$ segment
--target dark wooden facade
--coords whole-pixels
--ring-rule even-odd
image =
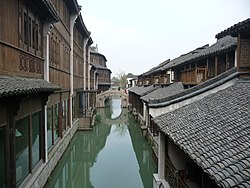
[[[206,58],[188,62],[183,65],[178,66],[173,68],[175,77],[174,80],[177,82],[182,82],[187,85],[196,85],[207,80],[216,76],[234,67],[235,67],[235,48],[233,48],[229,51],[226,51],[220,54],[218,54],[212,55]]]
[[[234,37],[237,37],[237,67],[239,71],[240,73],[241,71],[241,77],[249,77],[250,73],[250,18],[236,24],[225,30],[217,34],[216,37],[218,39],[225,37],[226,35],[230,35]]]
[[[45,144],[46,142],[44,124],[45,126],[45,105],[48,99],[49,93],[35,90],[31,92],[28,85],[15,92],[15,96],[0,97],[0,101],[1,121],[0,125],[1,137],[1,155],[2,163],[0,171],[1,175],[0,187],[15,187],[26,183],[28,177],[32,176],[46,159],[45,155],[46,151]],[[42,1],[34,1],[12,0],[8,1],[0,0],[0,22],[1,26],[0,31],[0,76],[8,76],[12,79],[9,84],[15,86],[19,79],[25,77],[31,85],[33,79],[43,80],[44,74],[44,28],[46,24],[51,24],[58,21],[58,16],[53,7]],[[1,90],[8,90],[13,90],[10,88],[1,88]]]
[[[142,74],[138,76],[138,85],[145,85],[162,84],[168,84],[172,82],[171,77],[171,71],[169,71],[165,69],[162,68],[170,62],[170,59],[167,60],[161,63],[157,66]]]
[[[59,0],[45,1],[39,0],[35,1],[15,0],[0,0],[0,73],[1,79],[6,79],[1,76],[7,76],[13,80],[19,80],[19,78],[26,78],[27,82],[33,84],[35,79],[38,79],[38,84],[34,84],[34,89],[30,89],[30,85],[17,91],[13,88],[14,96],[0,96],[0,148],[1,152],[0,157],[5,164],[0,165],[0,187],[12,187],[25,186],[37,172],[44,168],[42,164],[47,162],[53,155],[54,149],[64,137],[65,133],[72,128],[72,126],[79,115],[83,105],[87,106],[89,97],[85,96],[83,92],[78,92],[88,89],[88,84],[90,75],[88,71],[90,55],[89,47],[93,42],[79,12],[80,10],[77,1]],[[1,90],[8,90],[8,88],[1,88]],[[41,79],[45,85],[40,84]]]
[[[0,32],[0,46],[1,50],[0,61],[0,73],[3,74],[23,76],[37,78],[43,78],[43,69],[44,65],[43,62],[43,28],[45,16],[41,12],[37,12],[34,8],[35,5],[31,4],[27,4],[20,0],[12,0],[8,1],[1,1],[1,15],[0,21],[1,25]],[[11,7],[12,12],[10,15],[10,8],[7,7]]]
[[[110,89],[111,85],[111,70],[107,68],[107,63],[106,65],[107,60],[106,57],[98,52],[96,47],[91,47],[90,56],[90,63],[91,63],[93,67],[91,75],[93,77],[89,78],[92,79],[92,86],[97,85],[98,88],[95,88],[100,92],[105,91]],[[97,82],[95,83],[94,84],[94,79]],[[93,78],[96,76],[97,76],[97,78]],[[97,71],[96,72],[96,73],[93,72]]]
[[[136,111],[138,113],[142,116],[143,116],[143,111],[144,113],[143,108],[143,103],[141,99],[140,100],[140,96],[133,92],[129,92],[129,102]]]

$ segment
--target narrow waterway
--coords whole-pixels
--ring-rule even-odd
[[[117,99],[112,99],[107,103],[107,107],[102,109],[97,109],[97,116],[102,120],[94,126],[93,131],[83,132],[77,132],[59,163],[53,172],[48,182],[45,187],[48,188],[119,188],[152,188],[153,180],[153,175],[156,171],[153,161],[150,147],[146,140],[141,134],[139,126],[135,121],[132,115],[125,109],[120,109],[120,101]]]

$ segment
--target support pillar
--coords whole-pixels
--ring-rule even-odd
[[[49,42],[52,27],[52,24],[51,24],[46,21],[43,27],[43,34],[44,32],[43,39],[43,53],[45,61],[44,62],[44,80],[48,81],[49,83],[49,53],[50,49]],[[46,163],[48,160],[48,154],[47,137],[47,132],[46,130],[44,133],[44,137],[45,143],[44,142],[45,153],[44,159]],[[44,116],[44,125],[45,131],[46,129],[47,131],[47,105],[46,104],[43,110]]]
[[[12,98],[14,99],[9,99],[10,102],[7,105],[7,117],[6,138],[6,143],[8,143],[8,146],[6,150],[6,158],[9,160],[6,160],[6,179],[7,177],[6,183],[7,187],[16,187],[16,134],[15,136],[16,128],[16,116],[18,111],[20,107],[19,105],[20,103],[20,99],[18,98]]]
[[[160,130],[159,137],[159,143],[158,158],[158,175],[160,179],[164,179],[165,173],[165,137],[164,132],[163,134]]]

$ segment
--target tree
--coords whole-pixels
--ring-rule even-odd
[[[117,78],[119,81],[119,86],[121,89],[125,89],[126,88],[127,78],[127,77],[124,71],[120,71],[122,72],[117,73]]]

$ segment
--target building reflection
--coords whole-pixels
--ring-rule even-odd
[[[140,168],[139,171],[144,187],[145,188],[152,188],[153,184],[153,179],[152,172],[156,172],[156,167],[153,162],[152,155],[152,151],[148,143],[145,139],[146,139],[141,133],[140,126],[138,126],[138,124],[132,116],[132,114],[129,114],[129,121],[128,128],[130,135],[132,143],[136,156],[138,163]]]
[[[101,122],[94,127],[92,131],[86,132],[77,132],[56,168],[55,169],[45,187],[48,188],[54,187],[52,188],[76,188],[81,187],[88,188],[92,188],[94,187],[90,180],[90,170],[96,162],[98,155],[105,145],[106,144],[108,135],[111,133],[111,128],[113,124],[115,127],[115,134],[119,134],[121,137],[128,129],[139,166],[139,171],[144,188],[152,188],[152,173],[156,170],[152,163],[151,156],[151,150],[147,143],[145,139],[140,133],[140,128],[132,116],[130,117],[127,109],[122,109],[118,117],[114,119],[111,118],[114,111],[112,105],[106,108],[98,109],[97,113],[101,115]]]
[[[61,188],[64,187],[70,188],[81,187],[91,188],[93,187],[90,181],[90,169],[95,162],[99,152],[102,150],[105,145],[107,137],[109,134],[112,126],[95,126],[92,132],[77,132],[63,156],[56,168],[53,172],[50,179],[45,187]]]

